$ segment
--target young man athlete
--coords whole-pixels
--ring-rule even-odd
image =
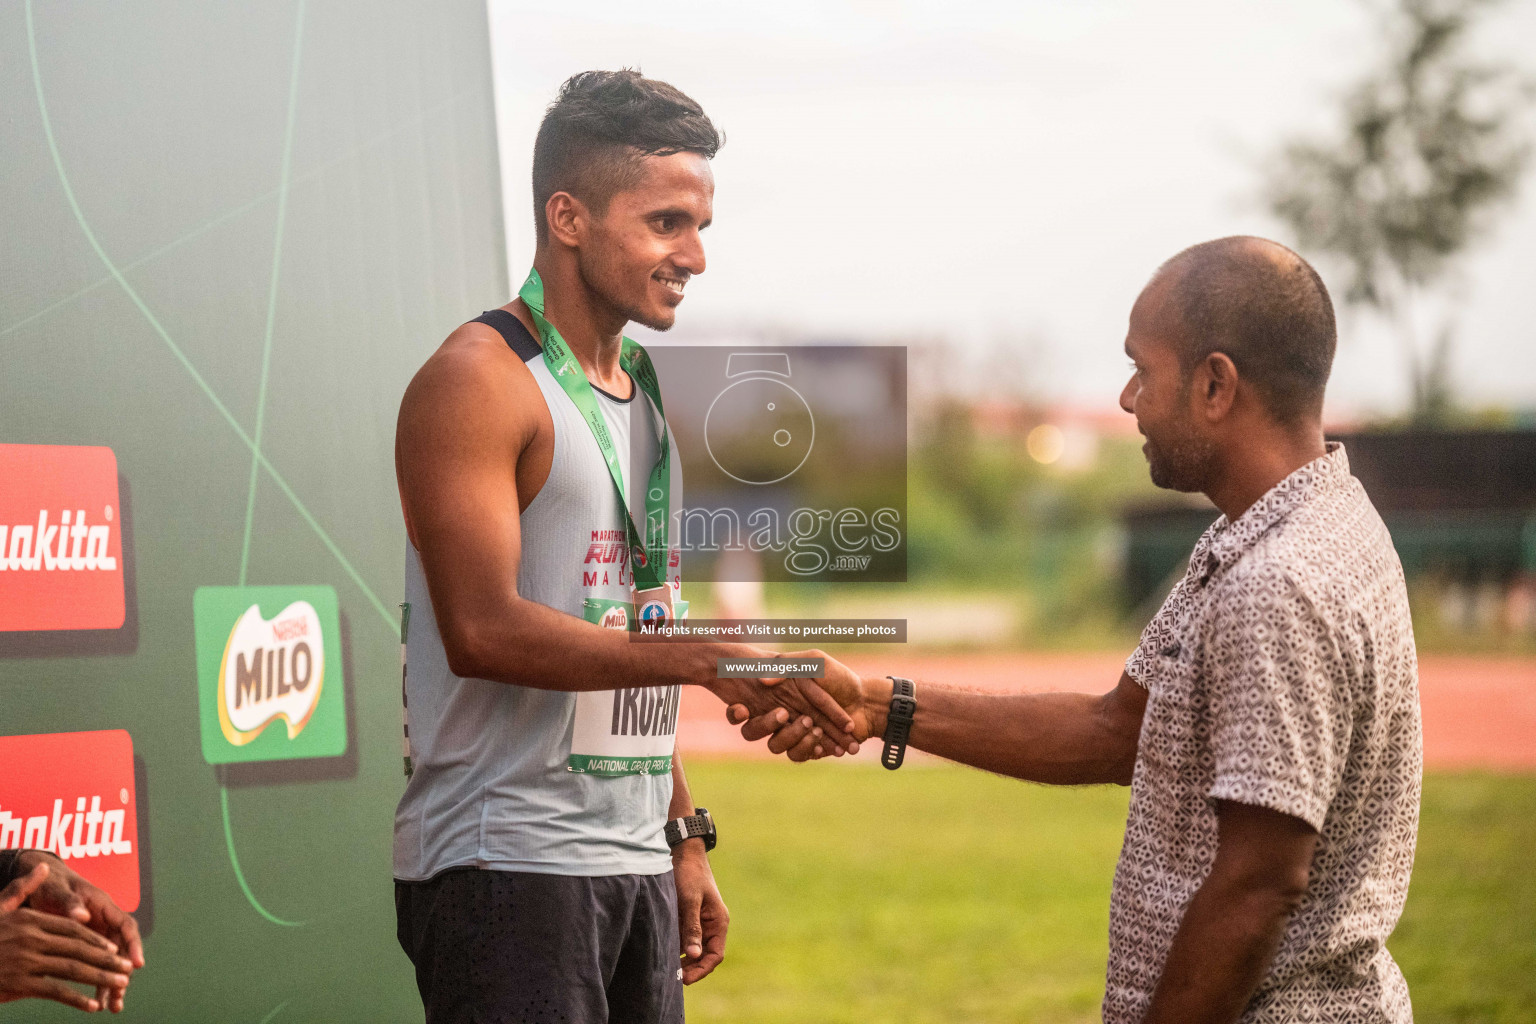
[[[817,724],[828,753],[853,748],[850,718],[813,682],[716,679],[716,658],[761,656],[749,646],[631,644],[624,632],[635,620],[682,613],[680,554],[669,542],[682,491],[656,379],[645,352],[621,335],[628,321],[669,329],[690,278],[706,269],[700,233],[711,222],[714,185],[709,163],[721,139],[698,104],[667,84],[622,71],[583,73],[566,82],[538,131],[532,181],[538,236],[533,268],[517,299],[458,328],[418,372],[403,398],[397,430],[397,473],[408,536],[404,622],[407,786],[394,821],[394,865],[399,939],[415,968],[428,1023],[475,1022],[681,1022],[683,986],[709,974],[723,957],[728,917],[706,858],[715,827],[693,804],[674,744],[680,685],[697,684],[759,713],[782,703]]]

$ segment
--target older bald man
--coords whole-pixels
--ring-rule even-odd
[[[1102,696],[1065,693],[994,695],[884,677],[862,679],[833,662],[822,685],[854,711],[859,737],[885,735],[888,768],[906,744],[994,772],[1047,784],[1129,783],[1129,820],[1111,896],[1110,955],[1103,1011],[1106,1024],[1221,1022],[1411,1022],[1408,986],[1385,946],[1406,898],[1417,830],[1422,756],[1416,657],[1402,570],[1389,535],[1338,445],[1325,443],[1320,419],[1336,338],[1332,305],[1321,278],[1299,256],[1274,242],[1238,236],[1197,245],[1168,260],[1144,289],[1131,312],[1125,350],[1134,367],[1120,404],[1138,420],[1153,482],[1170,489],[1204,492],[1222,513],[1195,546],[1188,570],[1147,629],[1114,690]],[[779,711],[746,722],[742,732],[797,760],[814,755],[817,740],[809,724]]]

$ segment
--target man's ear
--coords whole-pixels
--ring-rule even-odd
[[[571,248],[578,247],[588,219],[588,210],[582,202],[568,192],[557,191],[547,200],[545,210],[546,224],[549,238],[559,244]]]
[[[1207,421],[1213,423],[1218,422],[1227,416],[1235,403],[1238,385],[1238,371],[1230,357],[1221,352],[1212,352],[1196,367],[1195,387]]]

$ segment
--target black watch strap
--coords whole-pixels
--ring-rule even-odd
[[[893,689],[884,736],[884,746],[881,757],[881,765],[888,770],[896,770],[902,765],[916,709],[915,687],[911,679],[889,676],[893,683]]]
[[[686,840],[695,837],[703,839],[706,852],[713,850],[717,842],[717,834],[713,820],[706,808],[696,808],[693,815],[681,817],[667,821],[664,827],[664,832],[669,848],[674,848]]]

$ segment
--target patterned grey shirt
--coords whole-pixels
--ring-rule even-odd
[[[1126,671],[1149,691],[1136,760],[1126,835],[1112,890],[1108,978],[1103,1011],[1106,1024],[1139,1024],[1146,1012],[1187,906],[1211,869],[1218,845],[1217,799],[1261,806],[1300,818],[1319,832],[1306,899],[1290,918],[1272,965],[1241,1019],[1246,1024],[1261,1022],[1412,1022],[1407,984],[1383,944],[1399,918],[1408,889],[1419,813],[1422,749],[1416,656],[1401,566],[1386,529],[1336,443],[1325,454],[1282,480],[1233,523],[1219,517],[1194,547],[1189,569],[1144,633]]]

